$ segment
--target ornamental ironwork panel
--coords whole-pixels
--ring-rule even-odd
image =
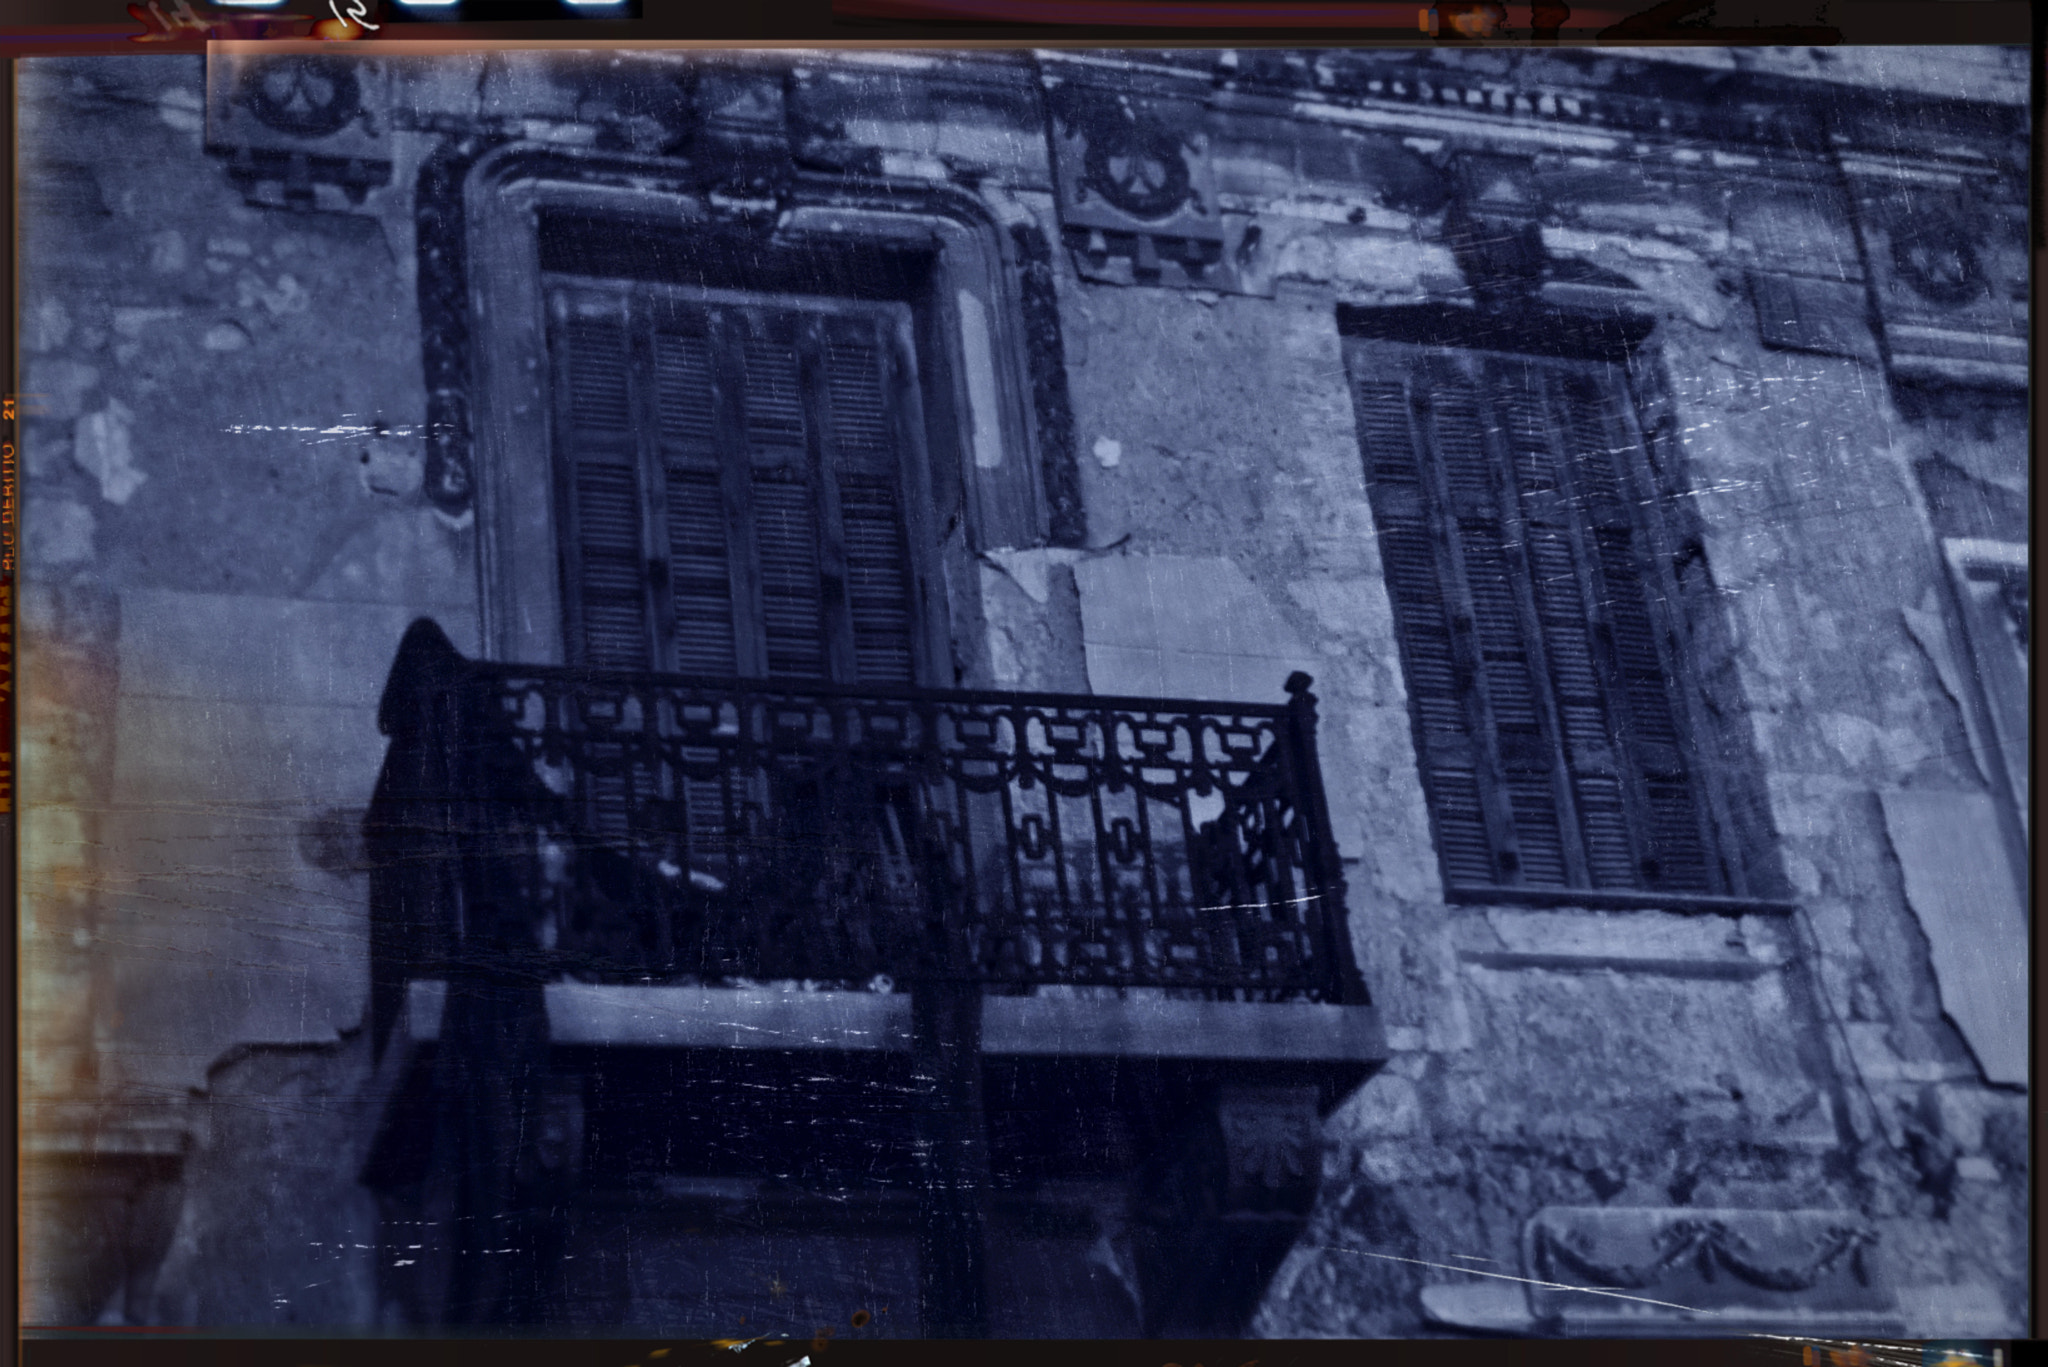
[[[468,662],[423,622],[400,651],[380,721],[393,740],[368,825],[377,868],[379,978],[391,981],[480,963],[608,981],[807,980],[855,986],[942,979],[990,984],[1173,988],[1263,998],[1363,1002],[1344,927],[1342,886],[1322,804],[1307,676],[1290,679],[1291,704],[1267,705],[810,685]]]

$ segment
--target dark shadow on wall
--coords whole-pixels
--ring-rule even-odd
[[[1978,478],[1938,454],[1915,463],[1915,473],[1925,497],[1935,533],[1942,538],[1965,537],[2020,542],[2028,541],[2028,510],[2026,497]]]

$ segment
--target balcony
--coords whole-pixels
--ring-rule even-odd
[[[761,1115],[795,1104],[790,1077],[844,1076],[865,1099],[844,1133],[804,1154],[743,1156],[744,1136],[777,1133],[771,1121],[739,1122],[691,1170],[722,1181],[755,1165],[822,1183],[915,1192],[927,1333],[986,1333],[983,1240],[990,1202],[1115,1153],[1105,1177],[1173,1171],[1194,1132],[1222,1136],[1228,1160],[1208,1180],[1221,1205],[1301,1216],[1314,1189],[1315,1122],[1385,1056],[1348,941],[1342,873],[1323,802],[1308,677],[1295,674],[1280,706],[718,680],[469,661],[424,620],[404,638],[379,714],[390,747],[365,829],[372,866],[372,1026],[386,1082],[367,1179],[387,1187],[443,1182],[468,1220],[515,1218],[553,1181],[588,1188],[632,1167],[634,1118],[606,1114],[593,1079],[625,1077],[672,1097],[680,1075],[758,1097]],[[546,1321],[548,1307],[508,1301],[502,1266],[450,1251],[423,1316],[450,1322]],[[527,1138],[552,1113],[577,1151],[543,1163]],[[1165,1326],[1157,1307],[1205,1296],[1153,1280],[1147,1323]],[[1270,1247],[1225,1276],[1262,1283]],[[1103,1143],[1052,1143],[1051,1130]]]

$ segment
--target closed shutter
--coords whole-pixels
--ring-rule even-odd
[[[918,579],[904,502],[905,432],[914,421],[888,312],[702,300],[563,282],[552,292],[568,636],[572,659],[608,667],[662,667],[692,674],[904,684],[917,682]]]
[[[824,678],[827,674],[822,634],[822,610],[817,519],[812,484],[800,474],[781,469],[757,469],[753,474],[753,525],[758,556],[762,603],[762,623],[767,675],[774,678]]]
[[[1623,789],[1624,770],[1607,704],[1603,670],[1596,657],[1575,522],[1560,465],[1555,428],[1549,410],[1550,375],[1541,367],[1512,367],[1497,395],[1516,494],[1528,581],[1548,665],[1558,735],[1570,778],[1570,802],[1576,814],[1586,884],[1598,888],[1635,887],[1637,871]]]
[[[1566,882],[1562,842],[1552,785],[1550,748],[1543,723],[1516,579],[1509,566],[1495,463],[1488,446],[1487,418],[1482,405],[1481,375],[1434,367],[1427,405],[1462,592],[1482,686],[1496,777],[1506,804],[1497,824],[1496,864],[1510,882],[1560,886]]]
[[[728,542],[711,339],[703,330],[661,330],[654,333],[652,353],[662,465],[665,472],[665,524],[674,668],[685,673],[726,676],[739,673],[730,546]]]
[[[1611,645],[1612,675],[1618,683],[1612,709],[1625,752],[1633,762],[1638,789],[1635,849],[1641,887],[1706,891],[1710,883],[1701,810],[1686,763],[1671,688],[1673,676],[1649,602],[1653,581],[1630,492],[1635,481],[1627,467],[1632,444],[1615,420],[1614,400],[1587,376],[1557,376],[1568,418],[1565,433],[1584,520],[1591,531],[1593,580],[1597,584],[1596,621],[1603,621]]]
[[[1389,588],[1440,855],[1449,881],[1481,885],[1496,881],[1495,846],[1482,798],[1475,743],[1479,728],[1468,709],[1472,707],[1470,669],[1461,668],[1452,642],[1451,608],[1416,449],[1408,385],[1402,380],[1360,379],[1356,390],[1381,558]]]
[[[896,470],[900,467],[890,396],[892,381],[887,349],[871,330],[839,327],[826,330],[823,353],[856,677],[863,683],[906,684],[914,681],[914,622],[910,566]]]
[[[556,332],[562,391],[566,394],[559,420],[566,467],[567,521],[573,532],[566,550],[570,628],[583,661],[604,666],[647,668],[650,658],[646,562],[638,456],[632,407],[632,372],[629,337],[623,312],[608,301],[589,303],[564,301]]]
[[[1668,648],[1659,640],[1636,511],[1630,506],[1632,440],[1616,409],[1625,394],[1603,369],[1485,354],[1436,355],[1383,343],[1353,342],[1350,355],[1365,467],[1445,878],[1450,887],[1714,892],[1700,801],[1684,758]]]

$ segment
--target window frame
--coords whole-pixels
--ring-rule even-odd
[[[2029,601],[2028,649],[2018,653],[1997,608],[1984,602],[1970,587],[1987,573],[2002,575],[2017,574],[2024,580],[2030,571],[2028,544],[1976,537],[1946,537],[1940,542],[1948,579],[1948,589],[1955,606],[1953,617],[1977,696],[1970,701],[1982,711],[1989,781],[2013,816],[2022,851],[2030,845],[2028,801],[2031,782],[2025,766],[2029,753],[2029,661],[2032,627]]]
[[[1454,874],[1445,844],[1442,815],[1406,628],[1395,628],[1418,763],[1444,897],[1450,903],[1657,909],[1741,914],[1790,912],[1793,904],[1757,895],[1746,860],[1738,856],[1726,776],[1702,743],[1713,734],[1696,669],[1685,648],[1683,593],[1672,558],[1682,537],[1656,473],[1637,379],[1643,360],[1632,346],[1615,355],[1436,342],[1363,328],[1347,328],[1344,343],[1346,384],[1356,413],[1366,487],[1377,498],[1366,436],[1361,379],[1384,372],[1359,363],[1376,348],[1393,348],[1410,358],[1399,373],[1408,390],[1409,431],[1424,494],[1421,515],[1441,583],[1458,596],[1445,602],[1445,622],[1462,685],[1459,701],[1494,860],[1507,848],[1498,839],[1508,798],[1507,783],[1490,766],[1500,753],[1500,735],[1484,701],[1488,685],[1475,657],[1477,627],[1457,618],[1473,600],[1463,585],[1455,502],[1446,501],[1441,458],[1412,388],[1443,366],[1532,365],[1579,374],[1599,389],[1603,420],[1629,449],[1615,472],[1624,483],[1635,565],[1699,825],[1708,882],[1702,891],[1593,886],[1571,789],[1574,774],[1558,714],[1561,696],[1547,657],[1554,646],[1535,595],[1510,453],[1500,423],[1480,423],[1502,549],[1517,584],[1512,597],[1548,757],[1552,797],[1566,866],[1565,886],[1498,881],[1477,882]],[[1611,702],[1620,681],[1612,661],[1602,661],[1599,675],[1608,706],[1603,729],[1639,791],[1645,771]],[[1582,505],[1570,513],[1570,544],[1583,602],[1600,570],[1588,560],[1593,518]],[[1639,830],[1649,818],[1642,791],[1628,792],[1629,826]],[[1546,418],[1553,440],[1569,440],[1554,413]],[[1401,604],[1390,578],[1386,588],[1399,616]],[[1596,654],[1612,654],[1610,641],[1593,645]],[[1375,534],[1384,532],[1374,503]]]
[[[799,255],[809,247],[849,241],[932,253],[935,262],[927,298],[912,304],[930,483],[938,499],[927,631],[937,644],[929,665],[934,683],[981,685],[986,648],[956,634],[980,619],[975,556],[981,547],[1047,545],[1049,520],[1015,262],[1007,224],[979,199],[949,184],[805,174],[775,224],[760,231],[763,247]],[[494,660],[558,665],[567,659],[556,524],[546,305],[539,232],[541,213],[560,210],[663,230],[729,230],[675,163],[658,159],[515,143],[478,157],[462,181],[463,240],[467,259],[468,397],[482,648]],[[986,369],[970,377],[978,344],[965,339],[970,327],[986,333]]]
[[[910,598],[913,684],[943,686],[936,665],[947,656],[943,605],[935,593],[935,532],[914,307],[906,302],[698,286],[551,271],[542,276],[544,299],[562,291],[578,297],[572,311],[604,299],[616,310],[627,335],[628,364],[635,373],[634,469],[640,492],[643,550],[661,544],[665,574],[648,588],[649,641],[664,670],[679,668],[673,662],[673,551],[666,544],[667,468],[651,393],[651,358],[645,354],[646,335],[683,311],[724,312],[745,317],[757,328],[774,314],[806,320],[853,318],[873,327],[892,353],[888,362],[900,393],[888,400],[895,487]],[[715,442],[729,536],[743,523],[730,601],[738,676],[767,678],[772,672],[756,638],[763,629],[758,557],[752,549],[752,518],[733,519],[734,508],[751,505],[753,462],[745,434],[722,428]],[[849,605],[823,622],[824,677],[844,684],[858,681]],[[550,422],[557,436],[551,489],[557,508],[571,507],[569,429],[551,398]],[[826,457],[823,468],[804,471],[813,496],[834,511],[824,515],[826,527],[837,527],[839,469]],[[564,586],[576,582],[580,539],[558,518],[558,552]],[[844,547],[829,533],[821,535],[823,571],[847,580]],[[551,355],[551,397],[568,386],[568,357]],[[572,594],[564,603],[565,641],[579,635],[578,605]],[[806,442],[821,459],[832,437],[811,433]],[[714,347],[713,367],[723,375],[736,363]]]

